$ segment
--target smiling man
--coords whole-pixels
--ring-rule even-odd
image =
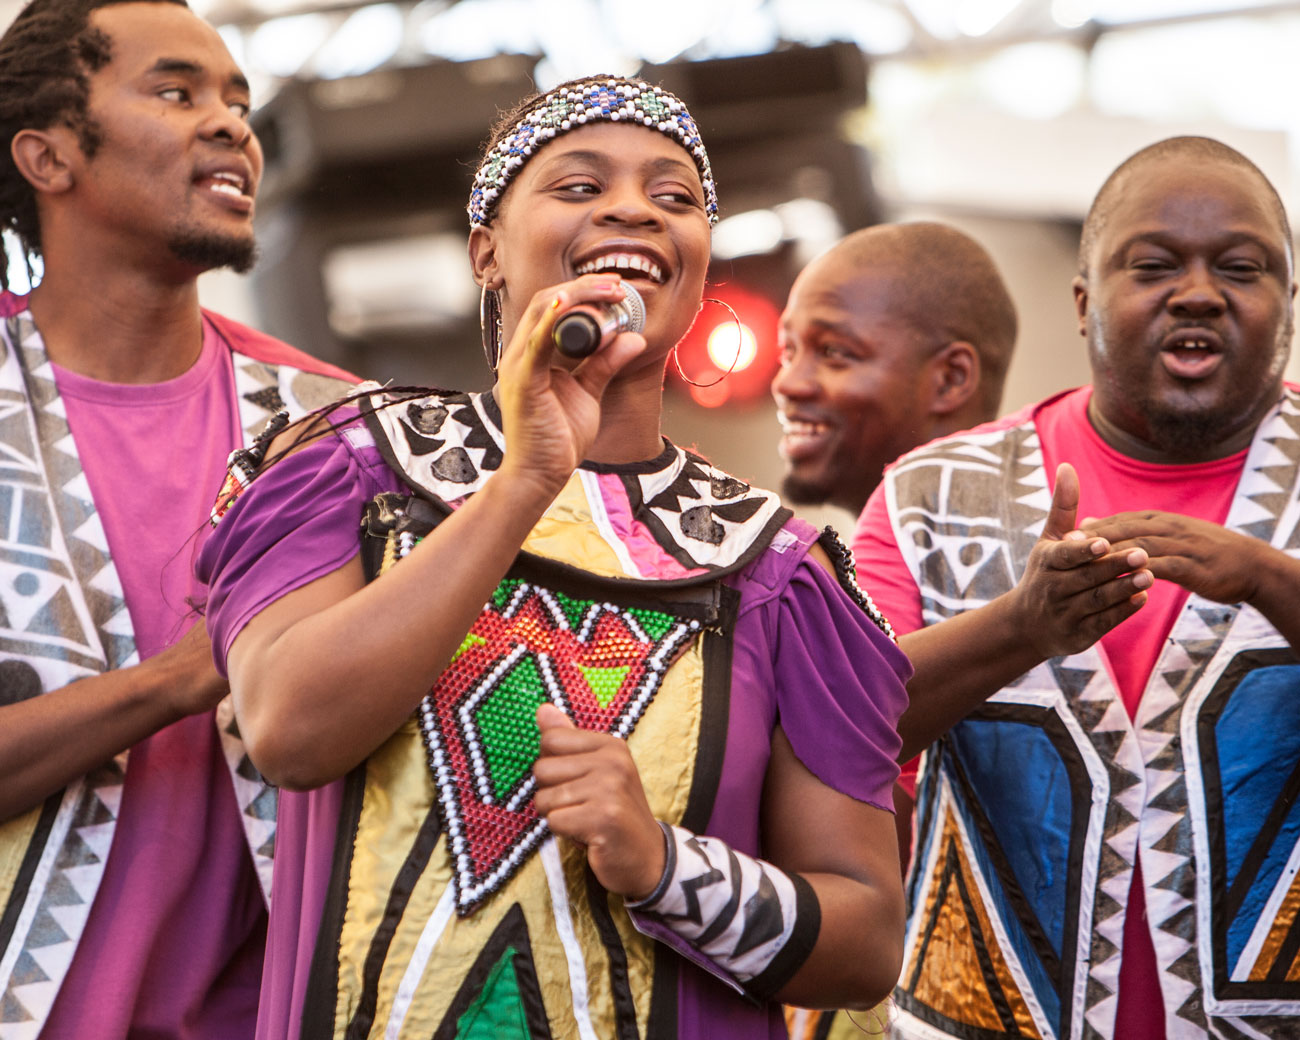
[[[1293,254],[1287,217],[1274,187],[1246,157],[1213,139],[1176,137],[1150,146],[1123,163],[1102,187],[1084,224],[1074,296],[1095,380],[986,427],[935,442],[900,459],[866,507],[855,540],[860,566],[916,668],[903,721],[904,755],[930,744],[917,793],[917,845],[909,885],[910,919],[898,1003],[900,1036],[1294,1037],[1300,1027],[1296,866],[1299,861],[1300,647],[1300,389],[1282,382],[1292,334]]]
[[[39,258],[42,277],[30,296],[0,296],[0,822],[0,1036],[90,1038],[157,1036],[221,1039],[251,1036],[260,982],[275,798],[246,763],[201,624],[192,626],[190,564],[231,450],[244,446],[276,410],[327,401],[346,387],[343,373],[199,307],[196,277],[214,266],[248,270],[256,254],[251,220],[263,157],[248,124],[249,87],[216,32],[179,3],[35,0],[0,37],[0,221],[28,260]]]
[[[788,467],[781,490],[788,501],[805,505],[829,503],[859,513],[880,480],[884,467],[904,452],[933,439],[995,418],[1016,336],[1017,320],[1012,300],[991,258],[979,244],[958,230],[935,222],[875,226],[853,233],[808,265],[793,285],[780,325],[782,366],[771,384],[784,434],[779,447]]]
[[[992,420],[997,414],[1018,328],[1014,303],[991,257],[976,241],[953,227],[931,221],[874,226],[852,233],[805,267],[792,287],[779,329],[782,364],[771,385],[783,431],[779,450],[787,465],[781,492],[792,504],[831,504],[859,514],[890,463],[905,452],[932,439]],[[895,820],[904,869],[910,849],[915,763],[905,763],[893,794]],[[814,1035],[854,1035],[859,1029],[841,1013],[833,1025],[825,1014]],[[870,575],[861,575],[864,586],[872,587]]]

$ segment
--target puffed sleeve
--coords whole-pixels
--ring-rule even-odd
[[[896,723],[908,704],[905,683],[913,671],[905,655],[821,565],[806,556],[793,571],[791,580],[776,602],[773,642],[778,721],[801,762],[830,787],[892,813],[892,787],[899,771],[895,760],[901,746]]]
[[[354,419],[335,432],[266,467],[231,506],[208,539],[195,566],[198,578],[208,586],[207,621],[217,668],[223,675],[230,646],[243,627],[270,603],[347,563],[360,550],[360,523],[366,504],[379,492],[400,490],[399,479],[384,463],[363,423]]]

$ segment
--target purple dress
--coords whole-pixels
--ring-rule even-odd
[[[780,724],[800,760],[829,787],[890,812],[899,740],[894,726],[906,703],[905,682],[911,670],[903,654],[825,569],[806,557],[808,526],[791,520],[767,550],[724,581],[739,593],[725,741],[707,833],[750,855],[760,855],[760,800],[774,727]],[[198,573],[210,586],[208,621],[219,669],[237,635],[251,617],[288,592],[338,568],[358,552],[358,522],[367,503],[378,493],[406,490],[361,424],[356,423],[267,469],[236,502],[204,549]],[[299,1035],[309,969],[327,891],[343,788],[338,781],[314,792],[281,794],[275,878],[258,1036],[268,1040]],[[701,969],[684,963],[678,975],[676,1036],[714,1038],[786,1035],[780,1007],[748,1003]],[[585,479],[593,486],[617,473],[619,467],[588,466]],[[643,474],[658,461],[627,468]]]

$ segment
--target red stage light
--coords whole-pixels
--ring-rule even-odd
[[[735,317],[723,306],[706,302],[701,313],[677,348],[678,363],[687,378],[685,383],[673,364],[667,367],[670,381],[687,390],[697,403],[705,407],[718,407],[727,403],[750,403],[768,395],[771,380],[779,366],[776,337],[780,311],[767,297],[731,284],[706,287],[706,296],[723,301],[735,311]]]

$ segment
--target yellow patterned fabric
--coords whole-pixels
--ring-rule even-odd
[[[508,880],[469,914],[459,915],[453,907],[453,864],[445,831],[436,835],[431,854],[411,880],[412,851],[430,836],[425,822],[439,814],[438,795],[418,721],[413,718],[367,761],[338,946],[338,980],[334,1035],[409,1038],[458,1035],[488,967],[482,952],[514,945],[515,968],[528,968],[520,977],[537,987],[531,995],[543,1008],[551,1036],[612,1036],[620,1016],[643,1037],[649,1034],[656,953],[655,943],[632,928],[618,897],[608,895],[590,878],[581,848],[548,836]],[[679,823],[686,812],[698,759],[705,675],[702,640],[696,636],[671,666],[628,740],[656,819]],[[601,903],[607,931],[601,931]],[[358,1030],[360,1012],[366,1025]]]

